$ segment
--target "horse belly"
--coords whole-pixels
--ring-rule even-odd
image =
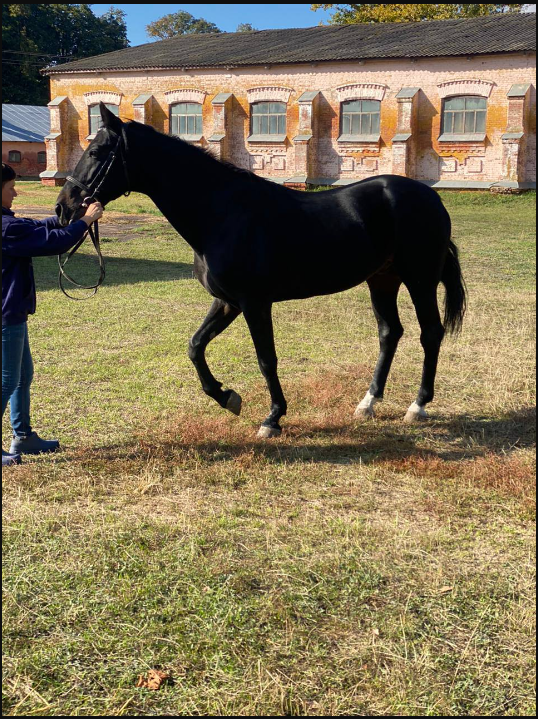
[[[331,294],[347,290],[360,284],[376,272],[385,264],[392,254],[390,246],[384,241],[379,242],[363,237],[354,241],[347,240],[340,242],[336,238],[332,243],[319,247],[310,246],[303,254],[302,260],[298,257],[290,258],[290,263],[282,263],[279,269],[275,268],[275,274],[279,275],[279,281],[275,283],[275,289],[280,289],[278,299],[298,299],[313,296]]]
[[[296,273],[294,277],[285,278],[289,281],[276,282],[274,286],[275,294],[275,301],[282,301],[288,299],[301,299],[314,296],[332,294],[350,289],[362,283],[385,263],[381,261],[367,264],[349,262],[342,260],[338,262],[326,261],[322,267],[311,268],[308,273]]]

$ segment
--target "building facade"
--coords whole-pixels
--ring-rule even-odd
[[[62,184],[99,127],[98,104],[101,100],[124,120],[140,121],[213,151],[217,157],[289,186],[347,184],[373,175],[391,173],[415,178],[437,187],[528,189],[536,184],[535,14],[439,22],[335,27],[204,36],[184,36],[83,60],[48,70],[51,77],[51,130],[47,140],[47,169],[40,175],[46,184]]]
[[[2,104],[2,161],[12,166],[19,179],[38,179],[41,172],[46,169],[47,163],[45,136],[49,134],[50,122],[48,107]]]

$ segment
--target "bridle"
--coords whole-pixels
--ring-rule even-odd
[[[62,255],[58,255],[59,274],[58,279],[60,288],[67,297],[74,300],[87,299],[95,294],[105,278],[105,265],[100,246],[98,220],[88,227],[88,230],[62,260]],[[127,197],[131,192],[126,158],[127,142],[125,130],[122,126],[122,130],[115,145],[89,185],[84,184],[73,176],[67,176],[66,182],[70,182],[81,189],[86,193],[82,203],[82,207],[87,207],[91,200],[96,201],[100,190],[110,171],[117,156],[121,157],[128,189],[123,194]],[[97,282],[92,285],[83,285],[78,283],[69,276],[65,270],[66,264],[82,245],[89,233],[98,258],[100,273]],[[94,290],[91,294],[84,297],[76,297],[68,294],[63,285],[63,278],[79,289]]]

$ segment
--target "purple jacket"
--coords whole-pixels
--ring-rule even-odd
[[[43,220],[35,220],[16,217],[12,211],[2,207],[2,325],[12,325],[25,322],[30,314],[35,313],[36,303],[35,283],[32,262],[32,257],[62,254],[75,245],[82,237],[88,228],[82,219],[66,227],[61,227],[56,217],[50,217]]]

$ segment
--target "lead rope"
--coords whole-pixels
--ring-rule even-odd
[[[58,255],[59,274],[58,278],[59,286],[64,295],[73,300],[83,300],[88,299],[95,295],[99,287],[103,283],[105,276],[105,264],[100,245],[98,220],[96,220],[88,229],[74,247],[69,251],[64,260],[62,255]],[[65,267],[68,262],[86,240],[88,234],[89,234],[97,254],[100,271],[99,277],[96,283],[92,285],[83,285],[77,282],[66,273]],[[119,149],[127,183],[127,190],[123,194],[128,197],[131,192],[126,159],[127,141],[125,130],[122,126],[122,135],[118,140],[115,150]],[[104,175],[95,191],[84,199],[82,204],[86,207],[91,199],[95,200],[98,192],[112,166],[116,153],[112,150],[111,161],[106,167],[106,163],[100,170],[92,183],[98,178],[102,171],[106,168]],[[70,295],[63,286],[64,279],[79,289],[92,290],[91,294],[81,297]],[[92,191],[71,175],[65,179],[88,192]],[[124,149],[121,142],[123,138]]]
[[[88,299],[96,294],[105,277],[105,265],[100,246],[99,231],[98,220],[88,227],[88,230],[71,250],[63,260],[63,255],[58,255],[59,274],[58,276],[59,286],[64,295],[73,300],[83,300]],[[92,285],[83,285],[75,281],[65,270],[65,266],[71,258],[81,246],[87,238],[89,233],[98,257],[100,272],[99,277],[96,283]],[[76,288],[86,290],[93,290],[90,294],[83,297],[77,297],[68,293],[63,285],[64,278]]]

